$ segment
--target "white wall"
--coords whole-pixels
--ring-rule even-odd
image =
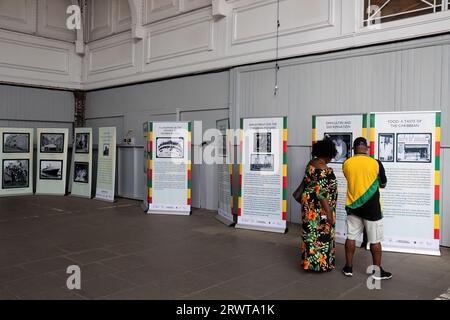
[[[92,0],[95,4],[91,17],[95,22],[96,16],[101,22],[97,30],[90,30],[90,42],[87,47],[83,77],[84,88],[91,89],[216,69],[257,62],[272,60],[276,57],[276,0],[219,0],[215,1],[197,0],[129,0],[139,4],[135,13],[141,20],[140,26],[144,35],[142,40],[133,37],[133,33],[128,26],[127,31],[121,33],[115,32],[119,21],[114,7],[125,6],[125,1]],[[284,58],[410,38],[450,31],[450,10],[429,15],[383,24],[380,29],[362,28],[362,0],[281,0],[280,5],[280,23],[279,56]],[[213,17],[211,3],[221,3],[225,9],[223,11],[224,17]]]
[[[41,86],[65,88],[81,88],[81,69],[82,57],[75,54],[74,40],[76,32],[66,29],[66,10],[72,0],[0,0],[0,82],[27,84]]]
[[[95,89],[226,68],[244,64],[273,60],[276,55],[276,0],[88,0],[84,34],[87,44],[78,55],[75,51],[75,32],[67,29],[65,23],[67,16],[65,10],[73,0],[0,0],[0,82],[8,82],[66,88]],[[363,0],[281,0],[280,5],[280,21],[279,56],[283,58],[318,53],[446,32],[450,31],[450,11],[443,12],[382,24],[380,29],[362,28]],[[213,16],[217,11],[221,14]]]

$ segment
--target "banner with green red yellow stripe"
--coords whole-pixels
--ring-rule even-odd
[[[191,211],[191,124],[190,122],[149,122],[148,147],[148,213],[155,214],[166,214],[189,215]]]
[[[381,198],[384,220],[384,233],[383,250],[390,251],[434,255],[440,255],[440,150],[441,111],[407,111],[405,112],[375,112],[370,114],[370,155],[381,162],[385,169],[388,182],[386,188],[381,190]]]
[[[336,207],[336,223],[335,228],[336,242],[344,244],[347,237],[346,222],[347,214],[345,208],[347,186],[345,177],[343,173],[342,166],[345,160],[353,155],[352,145],[354,140],[359,137],[367,138],[367,114],[335,114],[333,115],[313,115],[312,120],[312,144],[325,138],[331,139],[335,143],[338,154],[328,165],[333,170],[338,182],[338,199]],[[301,177],[303,178],[303,171]]]
[[[269,118],[241,118],[240,135],[240,150],[241,160],[239,166],[239,184],[237,218],[236,228],[284,233],[286,229],[287,207],[287,117],[273,117]]]

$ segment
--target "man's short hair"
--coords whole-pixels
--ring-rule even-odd
[[[366,139],[362,137],[359,137],[355,139],[353,144],[353,148],[355,148],[359,146],[363,146],[368,147],[367,141]]]

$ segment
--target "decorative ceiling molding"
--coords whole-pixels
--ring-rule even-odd
[[[84,55],[85,53],[84,29],[85,23],[86,9],[87,5],[85,0],[71,0],[72,5],[77,5],[80,7],[81,15],[80,24],[81,28],[77,29],[76,35],[75,46],[75,52],[80,55]]]
[[[227,0],[212,0],[212,16],[215,18],[222,18],[227,16],[230,11],[230,5],[225,1]]]
[[[128,0],[130,8],[132,18],[132,22],[131,26],[132,30],[132,38],[141,40],[144,39],[146,32],[144,27],[143,26],[143,16],[144,4],[144,0]]]

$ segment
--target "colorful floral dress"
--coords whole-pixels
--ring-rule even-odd
[[[318,169],[308,164],[305,174],[305,188],[302,197],[302,220],[303,224],[301,252],[302,251],[303,269],[322,272],[334,269],[335,261],[335,211],[338,193],[337,192],[337,180],[332,168],[322,169]],[[327,199],[330,207],[333,213],[333,221],[329,222],[325,220],[326,216],[319,199]]]

